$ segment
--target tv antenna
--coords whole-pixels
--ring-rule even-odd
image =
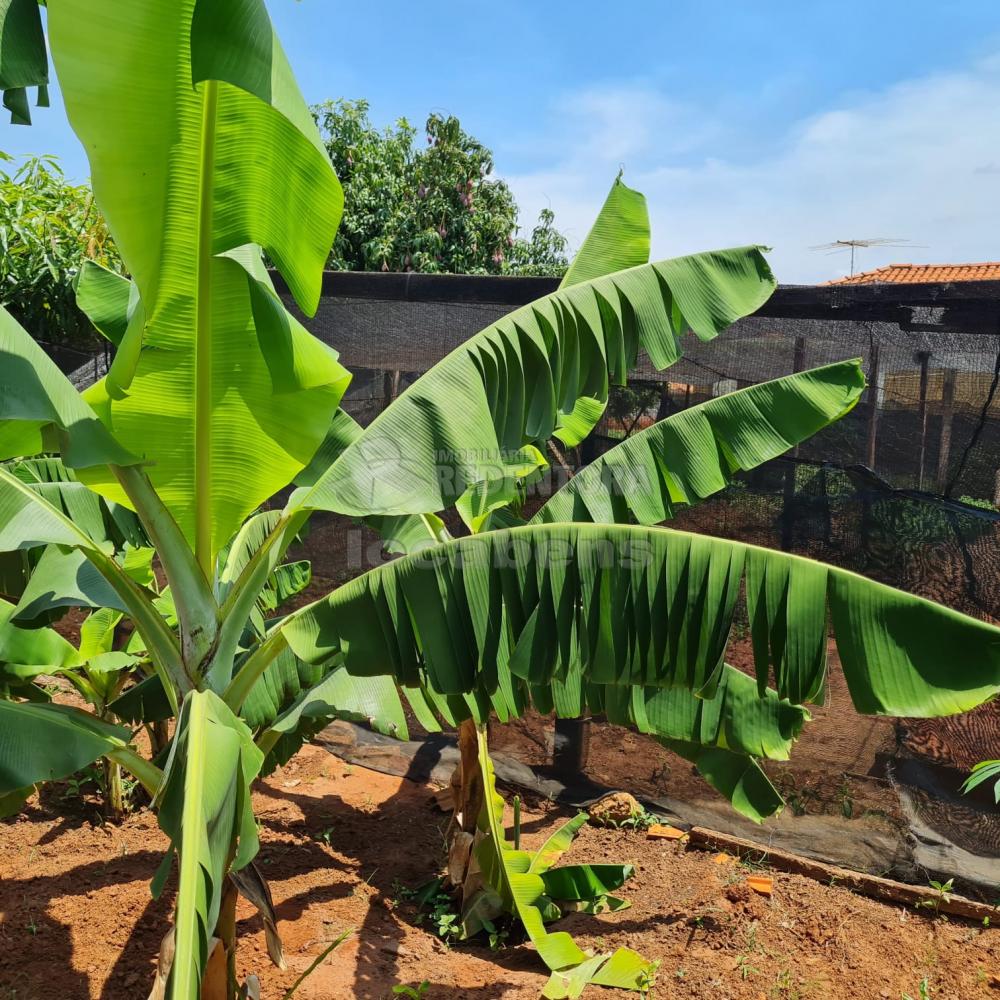
[[[813,251],[824,251],[828,255],[850,251],[850,273],[852,277],[855,272],[855,259],[857,248],[884,247],[916,248],[924,246],[905,239],[895,238],[870,238],[868,239],[858,239],[838,240],[828,243],[809,247]]]

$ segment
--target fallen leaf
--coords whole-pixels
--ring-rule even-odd
[[[687,832],[674,827],[666,825],[652,825],[647,832],[648,839],[658,839],[679,840],[687,837]]]
[[[768,896],[772,895],[773,889],[773,878],[764,876],[751,876],[746,880],[749,887],[757,893]]]

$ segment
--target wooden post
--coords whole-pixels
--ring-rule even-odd
[[[657,422],[669,416],[673,408],[673,404],[670,392],[670,385],[667,381],[661,384],[660,398],[656,418]]]
[[[583,771],[588,759],[590,732],[590,718],[570,719],[556,718],[555,725],[553,755],[553,766],[558,773],[566,775],[576,775]]]
[[[383,409],[387,408],[395,399],[398,396],[401,373],[399,370],[394,371],[386,370],[384,374],[383,387]]]
[[[793,511],[797,465],[793,460],[786,464],[784,475],[783,502],[781,540],[781,546],[783,551],[791,551],[793,544]],[[794,342],[793,363],[793,372],[798,373],[804,369],[805,359],[805,338],[797,337]],[[798,445],[793,450],[793,457],[798,455]]]
[[[919,351],[916,356],[920,366],[919,399],[920,439],[918,469],[918,490],[923,490],[925,473],[925,458],[928,417],[927,399],[928,377],[928,364],[931,352]]]
[[[869,411],[866,462],[869,469],[876,472],[876,455],[877,429],[879,418],[880,374],[879,365],[879,346],[873,343],[870,354],[869,377]]]
[[[947,487],[947,479],[950,457],[950,450],[954,409],[954,394],[956,373],[952,368],[944,371],[942,390],[940,439],[939,446],[937,474],[937,492],[943,494]]]

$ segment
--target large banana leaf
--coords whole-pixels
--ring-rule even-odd
[[[164,621],[153,602],[155,596],[110,555],[111,543],[95,541],[36,489],[0,467],[0,551],[54,544],[76,550],[84,555],[116,593],[141,634],[152,661],[158,672],[167,677],[183,691],[192,685],[183,662],[177,638]],[[207,614],[214,614],[213,608],[206,608]]]
[[[646,263],[649,252],[649,223],[643,195],[624,186],[620,178],[615,181],[593,227],[561,283],[563,287]],[[431,513],[396,516],[367,516],[364,522],[383,537],[388,551],[405,554],[427,546],[429,542],[446,540],[448,536],[441,521]],[[307,488],[315,485],[342,453],[362,435],[364,429],[344,411],[338,410],[323,442],[310,463],[296,478],[296,485]]]
[[[343,667],[335,667],[311,687],[306,687],[280,712],[268,705],[266,712],[259,712],[259,695],[248,699],[241,715],[250,721],[247,712],[254,712],[258,723],[267,730],[258,739],[258,745],[268,754],[263,770],[267,772],[289,760],[307,740],[327,726],[334,719],[345,719],[370,725],[375,731],[404,740],[410,738],[401,696],[390,677],[357,677],[348,673]]]
[[[372,570],[288,617],[247,662],[244,684],[286,644],[305,662],[324,662],[341,652],[347,671],[360,675],[389,674],[406,686],[425,685],[443,695],[474,695],[484,710],[498,689],[509,640],[509,672],[532,686],[547,692],[577,664],[589,684],[687,689],[712,697],[724,676],[723,659],[744,579],[760,685],[773,673],[778,696],[797,702],[822,697],[829,616],[852,699],[859,712],[913,717],[952,714],[970,709],[1000,693],[1000,628],[844,570],[793,555],[669,529],[586,525],[546,525],[496,532],[456,540]]]
[[[261,270],[260,247],[274,261],[307,314],[317,307],[322,269],[341,213],[343,195],[270,23],[262,0],[157,0],[115,8],[96,7],[87,0],[63,0],[49,11],[50,40],[71,123],[88,152],[95,194],[139,292],[109,377],[87,395],[122,444],[148,459],[152,483],[196,549],[206,576],[214,570],[214,556],[253,509],[291,479],[316,452],[349,378],[333,352],[305,332],[282,307]],[[106,496],[126,502],[117,481],[93,469],[86,480]],[[139,79],[143,81],[141,99],[125,100]]]
[[[398,554],[408,554],[450,537],[443,522],[434,513],[424,513],[395,516],[366,516],[362,518],[363,522],[382,537],[386,550]],[[363,434],[364,428],[344,410],[337,410],[322,444],[308,465],[296,478],[295,483],[301,487],[311,487],[322,477],[343,452]]]
[[[781,810],[785,803],[778,791],[755,759],[745,754],[737,753],[718,747],[708,747],[695,743],[662,739],[663,745],[691,762],[705,781],[728,799],[735,810],[747,818],[759,823]]]
[[[852,410],[866,385],[859,360],[841,362],[766,382],[711,400],[664,419],[615,446],[572,478],[537,511],[530,523],[550,523],[563,521],[654,524],[671,517],[678,506],[693,504],[723,489],[738,471],[750,469],[780,455]]]
[[[9,463],[8,470],[59,509],[96,542],[112,544],[116,550],[128,543],[135,547],[148,546],[149,541],[136,514],[121,505],[104,501],[78,481],[73,472],[58,457],[47,457],[23,459]]]
[[[35,455],[43,451],[59,451],[66,466],[78,469],[105,464],[129,465],[138,461],[108,431],[55,364],[6,310],[0,307],[0,459]]]
[[[86,766],[107,753],[126,746],[130,736],[128,731],[100,720],[89,714],[64,705],[0,701],[0,796],[26,788],[36,783],[63,778]]]
[[[772,293],[775,281],[759,248],[751,247],[702,254],[629,268],[561,289],[507,315],[459,347],[404,392],[355,439],[313,485],[293,494],[292,505],[329,509],[354,516],[416,514],[445,509],[478,484],[509,480],[508,465],[528,444],[542,447],[552,435],[573,446],[591,430],[606,405],[610,382],[622,383],[642,347],[659,370],[679,359],[682,335],[691,330],[704,341],[713,338],[734,320],[756,310]]]
[[[55,609],[74,607],[107,608],[125,612],[129,608],[122,598],[84,553],[76,549],[67,549],[57,545],[52,545],[45,548],[18,602],[14,616],[15,620],[28,624]],[[146,554],[152,556],[152,550],[145,549]]]
[[[179,856],[179,878],[175,926],[175,953],[169,985],[169,1000],[199,1000],[208,944],[216,928],[226,873],[230,866],[238,870],[250,862],[258,850],[257,832],[250,801],[250,785],[259,772],[263,756],[254,746],[250,731],[213,692],[192,692],[185,698],[163,779],[158,820]]]
[[[107,502],[85,487],[58,458],[48,457],[11,462],[6,470],[63,514],[102,551],[116,550],[115,559],[131,577],[144,583],[151,579],[149,565],[152,551],[142,526],[134,513],[118,504]],[[39,620],[55,609],[67,607],[110,607],[127,610],[121,599],[83,551],[52,545],[36,548],[25,552],[24,574],[15,619],[25,624]],[[6,545],[24,544],[26,540],[16,538],[6,533]]]

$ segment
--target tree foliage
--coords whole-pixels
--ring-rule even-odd
[[[457,117],[430,114],[425,125],[426,146],[421,143],[418,130],[404,118],[381,131],[370,122],[367,100],[335,100],[312,107],[326,147],[345,191],[345,214],[330,257],[330,266],[336,270],[411,271],[435,273],[559,275],[567,268],[566,240],[554,227],[554,214],[544,209],[529,235],[519,235],[518,207],[508,184],[494,176],[493,152],[464,130]]]
[[[4,154],[5,167],[0,170],[0,303],[40,341],[85,345],[95,340],[92,324],[76,306],[73,283],[82,262],[89,259],[119,271],[122,263],[105,221],[94,200],[89,185],[70,183],[54,156],[27,157],[19,163]]]

